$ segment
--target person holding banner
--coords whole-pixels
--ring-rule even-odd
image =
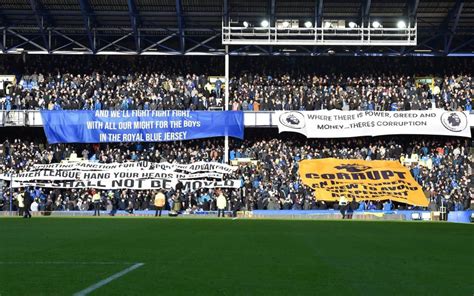
[[[159,190],[157,194],[155,195],[154,204],[156,209],[155,216],[156,217],[158,216],[158,212],[160,217],[161,217],[163,207],[165,206],[165,195],[162,190]]]
[[[100,216],[100,203],[101,199],[100,195],[97,191],[93,190],[91,191],[92,195],[92,199],[94,206],[94,215],[92,216]]]

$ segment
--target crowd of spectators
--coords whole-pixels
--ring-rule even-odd
[[[433,108],[471,111],[474,92],[472,76],[472,61],[465,59],[387,59],[340,58],[282,59],[262,58],[257,61],[251,58],[231,58],[232,70],[229,86],[229,110],[259,111],[274,110],[319,110],[323,109],[356,110],[425,110]],[[224,109],[224,88],[226,84],[222,78],[224,71],[223,58],[163,58],[131,57],[127,58],[101,57],[56,57],[11,56],[0,61],[0,74],[15,74],[19,82],[0,97],[0,109],[7,110],[25,109],[72,110],[119,110],[142,109],[157,110],[168,109],[207,110]],[[426,84],[417,84],[415,77],[432,77],[433,81]]]
[[[434,108],[471,111],[474,91],[472,77],[472,59],[416,58],[285,57],[271,58],[231,57],[231,79],[228,84],[230,96],[229,110],[259,111],[274,110],[423,110]],[[176,109],[205,110],[224,109],[224,66],[222,57],[157,57],[43,56],[0,56],[0,74],[17,76],[17,84],[12,87],[0,88],[0,110],[46,109],[51,110],[83,110]],[[235,175],[228,177],[242,179],[242,189],[225,191],[231,209],[319,209],[338,208],[337,203],[327,203],[314,198],[313,192],[302,185],[297,173],[299,160],[324,157],[398,160],[410,167],[413,176],[422,186],[432,211],[445,203],[451,211],[470,208],[473,193],[472,142],[461,138],[420,137],[385,137],[324,140],[318,139],[286,138],[276,135],[267,138],[260,135],[241,141],[232,141],[229,154],[231,160],[249,158],[255,161],[242,163]],[[224,156],[224,140],[216,139],[170,143],[129,143],[93,145],[49,145],[35,136],[30,142],[24,138],[1,142],[0,148],[0,172],[15,171],[28,171],[34,163],[55,163],[65,159],[74,158],[106,163],[145,160],[160,162],[192,163],[199,160],[223,162]],[[32,210],[86,210],[92,208],[91,192],[87,190],[69,190],[30,188],[33,199]],[[115,190],[101,192],[104,208],[136,210],[153,208],[154,191]],[[167,191],[168,209],[178,204],[181,210],[212,210],[216,208],[215,200],[216,190],[202,189],[195,192]],[[376,202],[361,203],[361,209],[406,208],[404,204]],[[6,186],[0,195],[0,209],[9,209],[9,191]],[[415,77],[425,77],[426,84],[418,84]],[[20,191],[14,190],[14,207],[18,206],[17,196]]]
[[[242,189],[225,189],[229,209],[236,210],[271,209],[277,210],[282,209],[306,210],[311,209],[338,209],[338,203],[320,201],[311,190],[304,186],[298,176],[298,160],[331,157],[346,159],[386,160],[398,160],[410,167],[413,177],[420,183],[429,202],[429,210],[437,210],[443,203],[451,211],[468,209],[473,207],[472,201],[474,197],[473,158],[472,144],[470,139],[429,137],[391,137],[324,140],[318,139],[290,139],[277,136],[265,138],[251,136],[243,141],[231,141],[229,155],[230,160],[245,159],[252,159],[239,165],[239,169],[228,178],[241,178]],[[156,162],[191,163],[201,160],[222,162],[224,157],[224,144],[222,139],[214,139],[169,143],[128,143],[96,145],[70,144],[49,145],[39,141],[16,140],[5,141],[0,146],[0,172],[17,172],[28,171],[34,163],[53,163],[72,158],[76,158],[103,163],[147,160]],[[33,210],[89,210],[93,208],[91,191],[80,189],[74,190],[35,188],[30,188],[29,194],[34,201],[32,205]],[[155,191],[114,190],[101,190],[103,209],[134,210],[152,210]],[[216,189],[201,189],[194,192],[174,189],[166,192],[168,209],[175,209],[191,211],[216,210]],[[405,209],[410,207],[400,203],[390,203],[382,201],[374,201],[360,204],[360,210],[391,209]],[[9,189],[6,182],[0,200],[0,209],[9,210]],[[14,209],[18,204],[16,198],[21,190],[13,190]]]

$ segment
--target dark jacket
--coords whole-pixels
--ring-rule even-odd
[[[31,200],[31,195],[29,191],[25,191],[24,196],[24,204],[25,208],[28,208],[29,210],[32,201]]]

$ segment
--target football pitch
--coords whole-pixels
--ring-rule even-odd
[[[146,218],[43,218],[28,219],[16,218],[0,218],[0,295],[251,295],[463,295],[472,296],[474,292],[473,259],[474,242],[473,225],[443,223],[277,220]]]

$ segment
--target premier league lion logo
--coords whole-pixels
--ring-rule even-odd
[[[455,127],[460,125],[461,121],[460,117],[455,113],[451,113],[448,118],[448,120],[447,118],[448,122],[452,125],[451,126]]]
[[[465,114],[461,112],[444,112],[441,117],[441,121],[444,127],[450,131],[455,132],[460,132],[464,130],[467,126],[467,118]]]
[[[340,170],[345,170],[348,172],[352,173],[357,172],[361,172],[371,168],[372,167],[356,164],[344,164],[334,167]]]
[[[295,115],[292,114],[290,115],[286,118],[287,123],[292,124],[290,125],[295,125],[299,124],[300,120],[298,118],[297,119]]]
[[[304,115],[300,112],[295,111],[291,111],[289,112],[284,112],[280,114],[279,120],[281,124],[289,128],[294,129],[301,129],[305,127],[305,119]]]

